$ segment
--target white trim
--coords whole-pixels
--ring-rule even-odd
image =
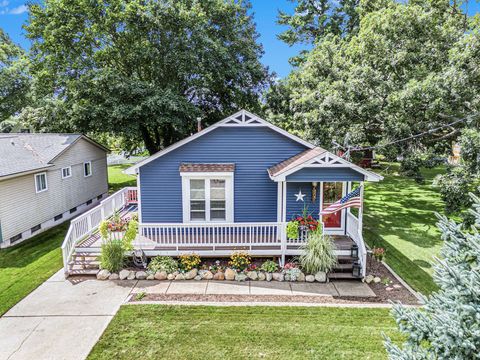
[[[136,178],[137,182],[137,205],[138,213],[137,211],[139,223],[142,223],[142,214],[141,203],[142,205],[141,197],[141,193],[140,170],[139,171]]]
[[[43,173],[38,173],[34,175],[35,185],[35,189],[36,193],[39,193],[44,192],[48,190],[48,183],[47,176],[47,172],[41,172]],[[45,189],[38,190],[38,184],[37,177],[43,175],[45,178]]]
[[[282,215],[282,222],[286,222],[287,204],[287,184],[284,180],[282,183],[283,190],[282,203],[283,210]]]
[[[182,179],[182,205],[183,223],[203,224],[214,223],[230,223],[234,221],[234,178],[233,173],[229,172],[217,173],[198,173],[192,172],[188,173],[181,173]],[[225,220],[210,220],[210,181],[211,179],[225,180]],[[196,180],[205,180],[205,220],[199,221],[190,219],[190,180]]]
[[[89,177],[93,175],[93,170],[92,163],[91,161],[87,161],[83,163],[83,173],[84,177]],[[88,164],[89,164],[90,173],[87,176],[85,173],[85,165]]]
[[[61,177],[62,179],[66,179],[72,177],[72,167],[70,166],[66,166],[68,167],[62,167],[61,170]],[[64,176],[64,172],[63,174],[64,169],[68,169],[68,176]]]
[[[341,212],[341,225],[340,227],[332,228],[328,228],[324,227],[324,231],[326,234],[337,235],[343,235],[345,234],[346,224],[347,209],[342,209]],[[319,212],[321,212],[323,208],[323,187],[324,183],[334,182],[338,182],[342,183],[342,196],[343,198],[346,194],[347,182],[343,181],[322,181],[321,183],[320,181],[321,189],[321,195],[319,208]],[[323,222],[322,215],[319,214],[319,220],[320,218],[323,224]]]
[[[220,127],[234,127],[239,126],[243,127],[264,126],[269,128],[309,148],[314,148],[316,146],[288,132],[245,110],[242,110],[208,127],[203,130],[192,135],[158,152],[144,160],[124,170],[124,173],[129,174],[135,174],[140,167],[174,150],[189,142],[194,140],[201,136],[206,134]],[[246,121],[241,121],[237,119],[240,115],[244,120],[246,115],[251,118]],[[255,121],[255,123],[251,122]]]
[[[283,207],[282,198],[283,191],[282,186],[283,183],[282,182],[278,182],[277,185],[277,222],[282,222],[282,211]]]

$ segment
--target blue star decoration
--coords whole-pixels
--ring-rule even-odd
[[[298,201],[302,201],[303,203],[304,199],[304,196],[305,198],[306,194],[302,194],[301,189],[299,189],[299,191],[296,195],[295,193],[297,203]]]

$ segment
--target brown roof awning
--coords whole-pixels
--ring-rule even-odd
[[[268,169],[270,176],[276,176],[279,174],[294,168],[326,152],[327,151],[321,148],[317,147],[315,148],[306,150],[288,159],[273,166]]]
[[[182,163],[179,168],[179,172],[234,172],[235,168],[235,164],[231,163]]]

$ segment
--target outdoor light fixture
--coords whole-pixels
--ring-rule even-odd
[[[355,259],[358,258],[358,246],[355,244],[353,244],[351,248],[351,257]]]
[[[357,262],[356,261],[353,265],[352,269],[352,273],[354,277],[361,277],[361,265]]]
[[[317,194],[317,190],[318,182],[312,182],[312,202],[315,202],[316,200]]]

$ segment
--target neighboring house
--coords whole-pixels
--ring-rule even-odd
[[[0,247],[4,248],[18,243],[46,229],[76,216],[97,203],[107,195],[108,189],[106,155],[109,150],[82,134],[46,134],[10,133],[0,135]]]
[[[286,256],[299,255],[306,238],[286,239],[286,223],[308,207],[308,212],[323,223],[325,232],[335,237],[337,255],[347,257],[351,263],[345,269],[352,272],[352,263],[358,261],[363,275],[366,267],[366,252],[362,236],[362,209],[345,209],[328,216],[320,216],[320,211],[341,198],[365,181],[380,181],[382,176],[364,169],[279,128],[247,111],[241,111],[157,153],[127,169],[127,173],[137,175],[138,196],[135,188],[122,190],[112,197],[113,204],[108,200],[96,211],[108,216],[114,210],[138,201],[139,235],[135,245],[144,250],[147,256],[164,255],[174,256],[187,252],[195,252],[202,256],[228,256],[235,250],[244,249],[254,256],[278,256],[283,263]],[[89,221],[92,227],[78,236],[70,236],[64,242],[65,270],[69,273],[68,262],[75,252],[99,253],[100,240],[88,236],[96,230],[93,212]],[[79,223],[87,221],[81,217],[75,220]],[[87,235],[88,241],[81,240]],[[363,189],[359,196],[363,199]]]

